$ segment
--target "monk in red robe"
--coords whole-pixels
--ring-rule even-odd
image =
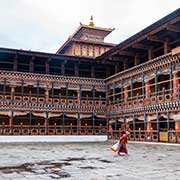
[[[127,130],[125,133],[124,131],[121,137],[120,135],[120,141],[119,139],[120,147],[118,151],[118,154],[121,155],[121,153],[125,153],[128,154],[128,151],[126,146],[128,138],[129,133]]]

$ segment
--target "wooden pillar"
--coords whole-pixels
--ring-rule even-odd
[[[81,105],[81,85],[80,85],[78,90],[77,91],[77,100],[79,105]]]
[[[169,40],[167,38],[165,42],[164,40],[164,54],[166,54],[170,52],[170,47]]]
[[[110,75],[110,67],[108,65],[106,68],[106,77],[109,77]]]
[[[51,94],[52,98],[52,102],[53,104],[54,94],[54,83],[52,82]]]
[[[95,115],[93,111],[92,116],[92,118],[93,130],[95,129]]]
[[[124,90],[124,102],[127,102],[128,94],[128,87],[125,87]]]
[[[159,125],[159,113],[157,111],[156,115],[157,119],[157,128],[158,138],[158,142],[160,139],[159,134],[160,130]]]
[[[167,131],[169,131],[170,127],[170,116],[168,110],[167,112]]]
[[[79,64],[75,63],[74,68],[74,73],[76,77],[79,77]]]
[[[121,103],[125,102],[124,101],[123,86],[123,80],[121,79],[120,83],[121,95]],[[121,107],[123,107],[122,105]]]
[[[147,130],[149,133],[152,129],[152,126],[151,121],[147,121]]]
[[[133,95],[133,77],[131,77],[130,84],[130,95],[132,101]]]
[[[134,64],[135,66],[141,63],[140,62],[139,56],[140,55],[136,54],[134,60]]]
[[[172,97],[173,93],[173,66],[171,62],[169,65],[169,73],[170,87],[170,94]]]
[[[29,123],[31,127],[32,124],[32,112],[30,110],[29,115]]]
[[[93,99],[93,103],[95,106],[95,93],[96,91],[94,85],[92,91]]]
[[[145,94],[145,84],[144,77],[144,73],[143,71],[141,76],[142,78],[142,94],[143,102],[144,104]]]
[[[16,53],[14,60],[13,69],[15,71],[17,71],[18,62],[17,57],[18,57]]]
[[[158,84],[157,86],[158,80],[157,68],[156,66],[154,70],[155,78],[155,96],[159,95],[158,94]]]
[[[123,64],[123,68],[125,71],[128,67],[128,62],[127,64],[128,59],[126,58],[125,57]]]
[[[23,100],[24,92],[24,80],[22,80],[21,85],[21,96]]]
[[[177,73],[174,73],[173,76],[173,97],[175,100],[177,93],[178,95],[178,77]]]
[[[6,92],[6,88],[7,84],[6,86],[7,82],[6,77],[3,82],[3,91],[4,101],[5,99]]]
[[[15,112],[11,111],[11,114],[9,118],[9,126],[12,127],[13,123],[13,119],[14,113]]]
[[[180,121],[176,121],[175,124],[175,130],[176,130],[180,131]]]
[[[117,73],[121,70],[120,69],[119,63],[116,63],[115,66],[115,73]]]
[[[49,88],[45,88],[45,100],[46,104],[49,103],[49,91],[50,89]]]
[[[150,47],[148,50],[148,60],[150,60],[154,58],[153,51],[152,47],[151,49]]]
[[[15,86],[10,86],[11,90],[11,101],[14,101],[14,98]]]
[[[93,65],[91,65],[91,78],[95,78],[95,66]]]
[[[46,136],[48,133],[48,116],[49,116],[48,112],[46,112],[45,122],[44,123],[44,127],[46,132]]]
[[[144,115],[144,130],[147,130],[147,116],[145,112]]]
[[[148,81],[146,82],[145,83],[145,97],[147,100],[150,96],[150,82]]]
[[[30,60],[29,72],[30,71],[32,74],[34,71],[34,59],[36,58],[32,57]]]
[[[66,84],[66,105],[68,105],[68,86],[69,86],[67,82]]]
[[[64,76],[65,74],[65,64],[64,60],[61,64],[61,75]]]
[[[45,68],[46,74],[49,74],[49,63],[50,59],[46,60],[45,64]]]
[[[37,84],[36,94],[37,98],[37,102],[39,102],[39,81],[38,79]]]
[[[77,123],[77,128],[80,129],[81,129],[81,125],[80,112],[78,112]]]
[[[115,87],[115,82],[113,82],[113,103],[114,105],[116,100],[115,97],[115,91],[116,85]]]

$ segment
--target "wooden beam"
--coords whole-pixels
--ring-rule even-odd
[[[152,47],[150,46],[144,45],[137,43],[136,43],[132,45],[132,48],[138,49],[147,50]]]
[[[150,41],[159,42],[164,43],[165,40],[160,38],[156,36],[149,36],[146,38]]]
[[[136,54],[133,52],[123,51],[119,51],[118,54],[124,56],[130,56],[134,57]]]
[[[180,33],[180,27],[178,26],[172,25],[168,25],[166,29],[169,31],[176,32]]]

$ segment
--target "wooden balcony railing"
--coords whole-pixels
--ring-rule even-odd
[[[45,127],[41,125],[14,125],[11,127],[7,125],[0,125],[0,135],[107,135],[107,126],[62,126],[56,125]]]

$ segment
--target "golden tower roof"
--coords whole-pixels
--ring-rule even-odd
[[[93,17],[94,16],[91,16],[89,26],[93,26],[92,27],[94,26]]]

